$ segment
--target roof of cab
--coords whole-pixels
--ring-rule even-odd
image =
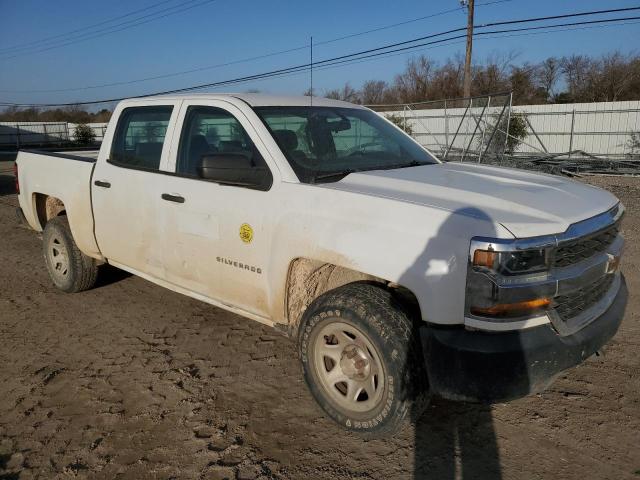
[[[319,97],[299,96],[290,96],[250,93],[185,93],[187,94],[154,96],[132,99],[130,100],[137,100],[164,99],[173,101],[178,100],[196,99],[201,100],[223,100],[238,99],[248,104],[253,107],[268,106],[308,106],[312,104],[315,106],[340,107],[347,108],[364,108],[364,107],[347,102]]]

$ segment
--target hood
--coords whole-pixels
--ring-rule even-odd
[[[618,201],[615,196],[604,190],[561,177],[515,169],[457,163],[445,163],[400,169],[353,173],[338,182],[322,185],[322,187],[387,198],[455,212],[461,209],[479,209],[495,222],[505,227],[515,236],[520,238],[559,233],[563,232],[572,224],[599,214],[613,207]]]

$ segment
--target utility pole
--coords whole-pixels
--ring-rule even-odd
[[[466,51],[464,72],[464,76],[463,97],[471,97],[471,68],[472,50],[473,38],[474,16],[474,0],[461,0],[462,6],[466,6],[468,10],[467,39],[466,37]]]

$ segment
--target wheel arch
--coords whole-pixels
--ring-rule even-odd
[[[82,204],[82,199],[77,199],[72,196],[68,198],[64,199],[58,196],[39,192],[32,192],[32,214],[27,217],[31,227],[42,233],[46,225],[51,219],[62,216],[66,216],[68,220],[73,238],[82,252],[91,257],[100,261],[104,261],[95,241],[93,215],[90,205],[88,212],[83,213]],[[76,203],[81,204],[79,209]]]
[[[57,216],[66,215],[66,206],[62,200],[54,196],[36,192],[32,194],[36,212],[36,218],[40,228],[42,230],[48,221]]]
[[[401,304],[416,318],[422,318],[418,301],[414,293],[409,289],[401,285],[379,277],[347,267],[324,261],[303,257],[297,257],[290,262],[286,281],[284,306],[288,329],[291,335],[295,335],[297,331],[304,313],[309,305],[318,297],[330,291],[352,283],[361,282],[373,284],[393,292]]]

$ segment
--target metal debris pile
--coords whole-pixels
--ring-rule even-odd
[[[600,157],[581,150],[574,150],[566,153],[544,155],[536,158],[527,159],[528,163],[544,169],[556,174],[562,174],[570,176],[595,175],[640,175],[640,157],[636,158],[630,158],[616,159]]]

